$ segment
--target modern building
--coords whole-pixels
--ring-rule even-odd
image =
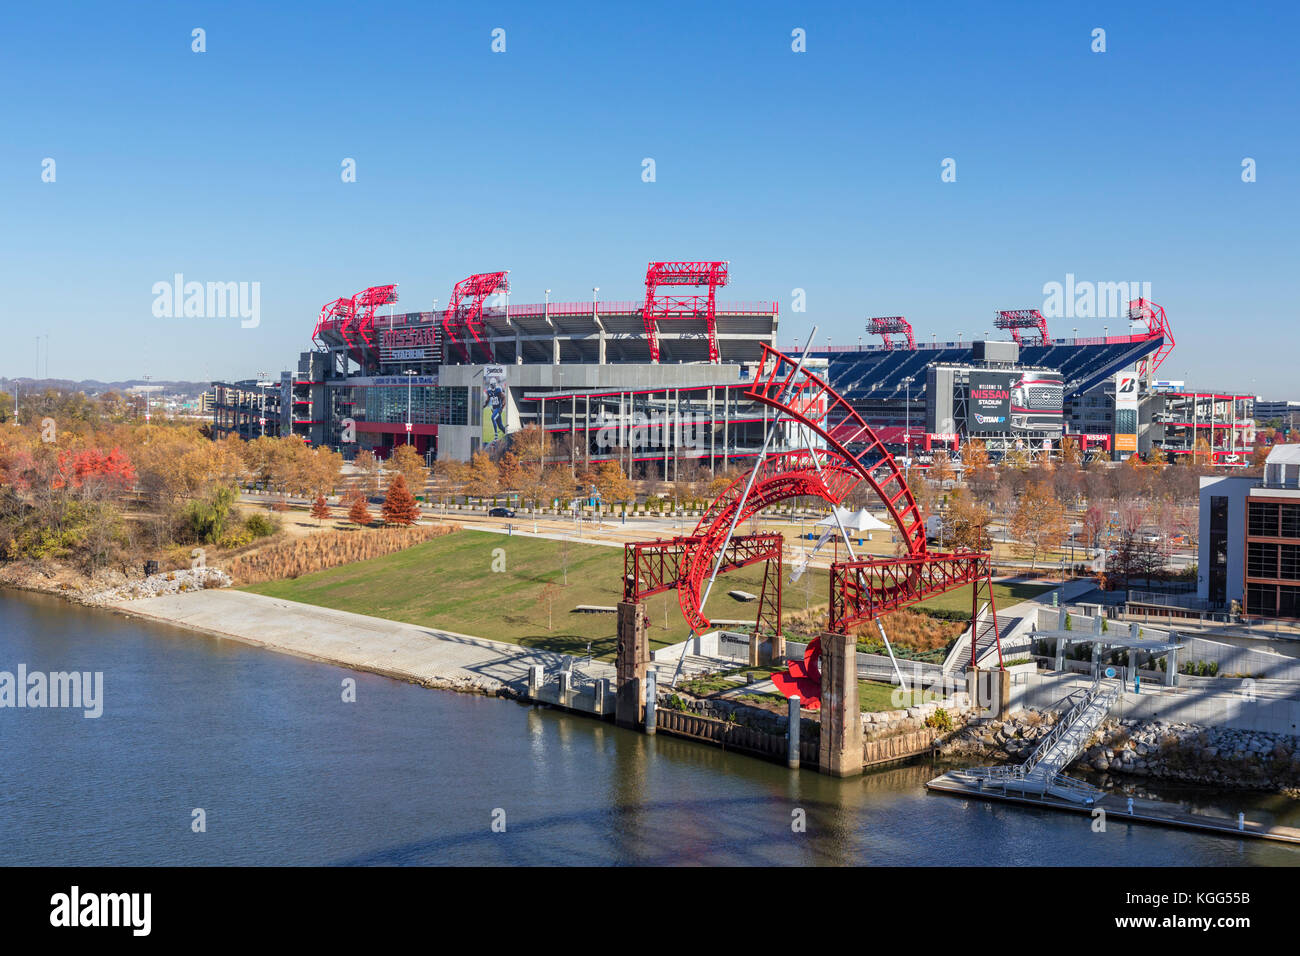
[[[1226,608],[1236,601],[1244,614],[1263,617],[1300,618],[1300,445],[1276,445],[1266,460],[1264,477],[1202,477],[1200,485],[1200,542],[1198,595],[1208,608]]]
[[[1215,464],[1231,465],[1248,463],[1254,446],[1257,419],[1252,396],[1215,392],[1168,390],[1156,393],[1152,398],[1151,433],[1152,444],[1173,456],[1188,455],[1207,446]]]
[[[1278,400],[1265,400],[1256,396],[1253,404],[1255,421],[1262,425],[1276,423],[1285,428],[1295,428],[1300,422],[1300,401]]]
[[[245,440],[251,440],[262,436],[277,437],[288,432],[282,420],[283,398],[284,392],[281,383],[252,379],[235,382],[213,382],[211,405],[213,437],[219,439],[228,435],[234,435]]]

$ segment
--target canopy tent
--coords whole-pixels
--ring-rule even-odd
[[[890,526],[876,518],[864,509],[861,509],[855,513],[845,508],[834,507],[834,511],[838,515],[843,526],[848,531],[867,532],[881,530],[887,530]],[[834,526],[836,523],[834,515],[830,515],[817,522],[815,526]]]

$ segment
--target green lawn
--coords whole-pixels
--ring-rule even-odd
[[[587,614],[571,613],[578,604],[614,606],[621,598],[623,549],[569,542],[567,581],[564,585],[563,542],[462,530],[400,552],[288,580],[251,585],[246,590],[271,596],[564,653],[582,653],[590,640],[595,656],[613,660],[616,646],[616,617],[613,613]],[[762,563],[719,576],[705,610],[712,619],[754,619],[758,602],[740,603],[727,595],[732,588],[759,594],[764,571]],[[681,641],[689,634],[673,591],[646,600],[652,649]],[[784,604],[788,613],[805,609],[805,594],[814,606],[827,602],[826,572],[810,570],[796,586],[784,588]],[[543,591],[548,584],[556,585],[549,626]]]
[[[1048,585],[1028,583],[1007,583],[995,582],[993,588],[995,607],[999,609],[1027,600],[1052,589],[1056,585]],[[972,601],[972,585],[967,585],[919,603],[916,607],[962,611],[969,615]]]
[[[864,680],[859,680],[860,712],[876,712],[903,709],[922,702],[922,690],[913,690],[901,695],[902,705],[894,704],[893,697],[895,686],[887,683]]]

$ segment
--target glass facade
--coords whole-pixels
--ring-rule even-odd
[[[462,387],[416,385],[409,389],[409,412],[411,421],[418,424],[468,425],[468,390]],[[354,416],[359,420],[397,424],[408,421],[408,390],[406,386],[358,387],[349,388]]]
[[[1300,617],[1300,586],[1286,582],[1300,581],[1300,503],[1248,500],[1247,505],[1246,580],[1245,594],[1247,614],[1293,618]],[[1214,586],[1212,571],[1211,594]]]

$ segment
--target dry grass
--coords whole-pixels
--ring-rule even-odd
[[[953,639],[968,627],[965,623],[938,619],[906,609],[899,609],[888,614],[882,621],[891,642],[897,646],[903,646],[921,652],[945,649]],[[873,622],[857,629],[858,638],[877,639],[878,632]]]
[[[288,540],[237,557],[227,565],[226,569],[238,585],[295,578],[318,571],[402,551],[415,545],[459,530],[459,525],[447,523],[429,526],[424,525],[402,528],[359,529],[343,531],[328,531]]]

